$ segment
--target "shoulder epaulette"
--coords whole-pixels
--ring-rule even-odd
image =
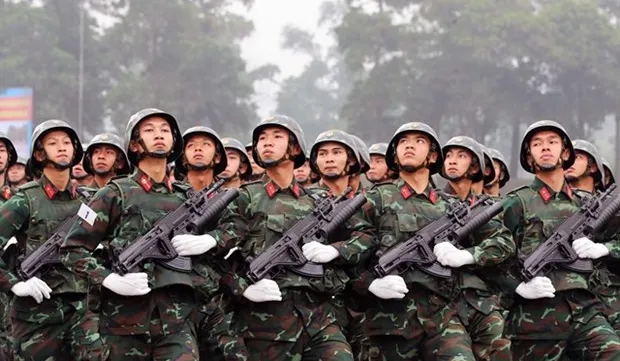
[[[93,197],[97,191],[98,190],[93,188],[84,186],[80,186],[76,187],[76,192],[88,200]]]
[[[530,190],[532,189],[528,186],[530,185],[524,185],[519,187],[518,187],[508,192],[507,194],[517,193],[517,192],[528,189]]]
[[[129,179],[131,178],[127,175],[117,175],[113,177],[110,180],[110,181],[115,180],[115,181],[125,179]]]
[[[17,188],[19,190],[23,190],[35,188],[40,186],[41,185],[37,182],[35,181],[31,181],[22,185]]]
[[[192,189],[190,185],[186,183],[179,181],[173,181],[172,184],[173,188],[183,192],[187,192],[191,189]]]
[[[251,186],[257,185],[261,185],[263,184],[261,180],[257,180],[255,181],[249,182],[241,185],[240,188],[245,188]]]

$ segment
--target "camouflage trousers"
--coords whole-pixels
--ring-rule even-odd
[[[200,355],[200,360],[209,361],[247,361],[248,357],[248,352],[243,339],[236,334],[235,317],[234,312],[225,312],[222,298],[218,297],[197,313],[197,317],[196,322],[198,326],[197,330]]]
[[[299,338],[296,342],[285,342],[272,340],[244,339],[250,354],[249,360],[254,361],[262,361],[266,360],[275,361],[301,360],[308,361],[318,361],[322,360],[339,361],[354,361],[353,356],[349,345],[338,324],[332,324],[313,336],[304,330]]]
[[[12,344],[10,332],[9,313],[9,297],[6,293],[0,292],[0,360],[8,360],[12,359]]]
[[[367,358],[368,346],[368,341],[364,331],[364,326],[365,314],[362,312],[358,312],[346,306],[344,300],[340,297],[333,300],[331,303],[335,311],[338,322],[351,347],[355,360],[363,360]]]
[[[596,360],[605,361],[609,360],[620,361],[620,340],[600,310],[601,305],[595,296],[584,290],[573,290],[556,292],[556,296],[551,299],[547,298],[535,300],[518,299],[510,313],[506,327],[506,334],[512,341],[513,360],[523,361],[532,360],[559,361],[567,359],[576,360]]]
[[[504,337],[505,319],[503,315],[503,311],[498,308],[488,305],[482,306],[485,302],[499,305],[490,297],[481,297],[476,294],[475,290],[465,290],[465,299],[462,300],[459,312],[462,321],[471,339],[473,352],[477,361],[512,361],[510,340]],[[475,304],[477,299],[480,304]]]
[[[603,305],[602,310],[608,321],[613,328],[616,332],[616,334],[620,336],[620,286],[616,285],[612,285],[607,287],[601,287],[597,294]]]
[[[44,360],[49,361],[64,361],[68,360],[83,361],[92,361],[107,360],[108,352],[99,333],[99,318],[97,314],[84,310],[84,304],[82,295],[69,296],[63,295],[53,295],[51,299],[38,304],[30,297],[15,297],[11,314],[11,327],[14,344],[14,352],[15,360],[24,361]]]

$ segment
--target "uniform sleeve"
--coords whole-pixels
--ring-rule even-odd
[[[516,246],[509,230],[502,224],[501,217],[497,216],[488,222],[475,231],[473,236],[474,240],[474,246],[467,249],[473,256],[475,264],[484,267],[493,266],[503,262],[516,254]]]
[[[620,213],[617,213],[606,223],[601,232],[596,235],[596,239],[604,244],[610,251],[609,258],[620,259]]]
[[[371,251],[375,249],[376,245],[374,233],[374,228],[370,222],[374,209],[371,203],[367,201],[362,207],[347,223],[347,228],[350,232],[349,240],[332,243],[330,245],[336,248],[340,252],[340,257],[335,260],[334,264],[344,264],[351,265],[361,263],[367,259]]]
[[[82,277],[88,278],[91,283],[95,285],[100,285],[103,281],[112,271],[104,266],[97,257],[93,256],[93,253],[99,244],[106,239],[106,237],[112,233],[119,222],[122,209],[121,199],[115,186],[107,185],[98,191],[88,205],[97,215],[95,220],[92,225],[80,218],[75,222],[68,233],[64,243],[60,250],[61,259],[63,263],[68,269]]]
[[[4,249],[10,238],[15,236],[19,230],[23,227],[30,217],[30,212],[28,202],[24,193],[19,191],[7,201],[0,206],[0,249]],[[4,257],[0,257],[0,289],[4,292],[9,292],[13,285],[21,281],[10,269],[3,258]]]
[[[516,248],[515,257],[509,262],[513,262],[512,267],[506,267],[506,271],[493,278],[499,283],[497,285],[502,289],[506,291],[513,292],[521,282],[519,275],[514,272],[521,268],[518,263],[520,259],[520,247],[522,243],[524,232],[524,228],[523,207],[519,198],[514,194],[509,194],[504,202],[504,209],[503,216],[504,224],[511,234]]]

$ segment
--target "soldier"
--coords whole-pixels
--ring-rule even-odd
[[[286,269],[273,280],[263,279],[251,284],[241,273],[235,274],[233,279],[226,280],[227,292],[237,300],[240,331],[252,358],[256,360],[353,360],[351,349],[337,322],[336,315],[328,300],[343,293],[348,278],[343,269],[337,265],[355,264],[360,261],[366,249],[363,240],[367,237],[358,226],[352,228],[351,238],[341,242],[326,244],[311,242],[303,246],[303,254],[310,261],[324,264],[324,275],[320,277],[308,277]],[[229,217],[222,217],[218,229],[214,234],[219,243],[230,246],[238,245],[244,259],[257,256],[280,237],[295,222],[310,214],[314,207],[315,197],[326,192],[302,188],[294,179],[293,170],[304,163],[306,151],[302,130],[294,119],[281,115],[276,115],[265,119],[254,128],[252,135],[254,161],[266,170],[266,177],[261,181],[244,185]]]
[[[397,178],[397,175],[387,167],[385,160],[388,143],[376,143],[370,146],[369,151],[370,158],[369,169],[366,173],[366,177],[372,184],[387,182]]]
[[[261,179],[265,173],[265,169],[259,166],[255,161],[253,157],[252,148],[252,143],[249,143],[245,145],[246,153],[249,159],[251,166],[252,170],[252,174],[249,181],[247,182],[253,182]]]
[[[606,159],[602,157],[602,161],[604,169],[605,177],[605,187],[608,188],[611,184],[615,184],[615,178],[612,170],[611,165]]]
[[[7,168],[7,180],[8,186],[14,190],[18,187],[26,183],[31,180],[28,176],[26,170],[27,159],[23,157],[18,156],[17,160],[14,164]]]
[[[0,187],[6,185],[6,172],[9,167],[16,163],[17,159],[17,154],[15,148],[9,138],[8,138],[2,133],[0,133]]]
[[[593,144],[584,140],[578,139],[571,142],[575,153],[575,161],[564,173],[567,181],[572,188],[584,191],[588,193],[592,194],[597,190],[602,190],[605,188],[604,179],[604,167],[597,149]]]
[[[487,194],[497,199],[501,198],[500,189],[503,188],[510,178],[510,176],[505,158],[500,151],[494,148],[487,148],[492,158],[495,172],[495,177],[492,181],[485,184],[484,189],[485,194]]]
[[[458,311],[472,311],[480,304],[466,306],[464,293],[475,294],[475,290],[469,290],[472,284],[461,283],[460,279],[474,281],[475,277],[465,270],[452,271],[459,274],[447,279],[431,276],[413,267],[400,274],[377,278],[369,270],[354,281],[354,290],[365,295],[372,294],[378,297],[369,299],[370,306],[366,313],[366,329],[371,345],[370,354],[371,360],[475,360],[471,341],[461,318],[468,320],[469,312],[462,315]],[[408,239],[420,229],[444,214],[449,203],[455,200],[434,190],[429,183],[430,176],[440,171],[443,163],[442,151],[436,133],[428,125],[417,122],[403,124],[396,132],[389,143],[386,155],[386,162],[389,168],[401,175],[394,183],[384,183],[376,186],[366,195],[375,208],[375,227],[378,231],[377,237],[380,241],[380,253]],[[468,264],[487,266],[500,262],[511,254],[511,240],[498,233],[489,238],[487,236],[492,227],[485,225],[477,230],[474,238],[486,240],[464,250],[442,252],[439,260],[455,268]],[[476,321],[485,322],[483,316]],[[493,345],[497,349],[501,349],[500,345]]]
[[[492,181],[496,176],[495,170],[492,158],[490,153],[487,147],[482,144],[478,142],[478,144],[484,156],[484,175],[483,179],[472,183],[472,190],[474,194],[478,195],[482,195],[484,191],[484,185]]]
[[[513,359],[518,360],[559,360],[565,357],[582,360],[620,360],[620,340],[599,309],[602,305],[589,290],[587,276],[558,266],[545,276],[538,276],[527,282],[521,280],[520,276],[514,272],[505,283],[507,290],[516,293],[515,303],[507,320],[506,334],[512,341]],[[519,269],[519,264],[541,245],[559,224],[579,209],[579,202],[564,179],[564,172],[574,164],[575,154],[569,136],[561,125],[554,121],[542,120],[529,126],[521,142],[520,155],[521,166],[528,172],[535,174],[533,183],[510,192],[504,202],[504,222],[513,234],[517,245],[517,256],[514,269]],[[595,259],[610,253],[606,247],[593,246],[593,242],[585,237],[572,242],[578,257]]]
[[[78,163],[73,166],[71,170],[71,175],[74,184],[79,186],[88,187],[93,184],[94,179],[94,175],[86,172],[83,166],[83,159],[80,159]],[[86,153],[87,146],[83,145],[83,150],[82,154]],[[37,171],[33,169],[33,176],[38,177]]]
[[[360,159],[360,167],[359,171],[351,176],[349,182],[356,195],[359,192],[365,192],[365,190],[361,184],[361,174],[364,173],[365,174],[369,169],[370,159],[370,155],[367,147],[365,143],[358,137],[350,133],[350,135],[355,145],[355,149]]]
[[[323,189],[333,195],[342,195],[349,185],[351,175],[359,174],[361,167],[359,154],[356,150],[355,143],[350,135],[340,130],[332,130],[320,133],[310,151],[310,162],[312,170],[320,175],[321,179],[315,188]],[[354,295],[347,289],[343,297],[334,298],[332,302],[337,313],[337,317],[345,335],[350,343],[356,360],[360,360],[362,356],[362,345],[364,337],[363,327],[364,313],[360,311],[360,306],[356,301]],[[358,216],[365,221],[373,211],[366,206],[363,213]],[[354,275],[359,270],[346,270],[350,275]],[[355,194],[352,190],[348,195],[352,196]],[[371,246],[371,238],[368,245]]]
[[[97,315],[86,308],[87,284],[75,276],[61,264],[50,265],[50,270],[25,280],[17,272],[15,259],[6,260],[4,256],[0,263],[0,281],[5,292],[11,291],[14,295],[10,317],[15,356],[19,360],[105,360],[107,355],[99,335],[99,321]],[[14,236],[18,239],[17,248],[19,255],[29,254],[43,244],[64,220],[76,214],[88,193],[70,185],[70,169],[82,158],[82,147],[75,131],[64,121],[48,120],[36,127],[32,135],[30,167],[39,171],[43,176],[36,182],[30,182],[20,188],[14,196],[0,207],[0,247],[5,247],[10,237]]]
[[[188,187],[179,183],[172,183],[167,176],[167,164],[176,160],[183,151],[183,140],[175,118],[167,112],[147,107],[129,118],[125,133],[125,147],[129,160],[137,169],[131,176],[113,179],[95,195],[85,212],[68,233],[61,250],[62,262],[85,282],[101,290],[101,331],[110,347],[110,360],[198,360],[198,347],[194,334],[194,327],[189,321],[190,314],[196,306],[191,273],[178,271],[163,266],[159,263],[150,261],[141,265],[138,272],[121,275],[112,271],[107,264],[103,264],[92,254],[101,242],[109,242],[110,251],[115,254],[123,250],[137,238],[149,231],[153,225],[168,213],[178,208],[187,198]],[[177,235],[171,241],[178,255],[186,257],[202,254],[217,244],[211,236]],[[196,257],[192,257],[192,263],[202,261]]]
[[[234,138],[222,138],[222,142],[226,150],[226,155],[228,159],[228,165],[224,171],[218,176],[221,178],[227,180],[223,187],[226,188],[233,188],[237,189],[241,186],[242,182],[246,182],[250,179],[252,170],[251,165],[243,144],[238,140]]]
[[[294,175],[296,182],[300,184],[300,186],[304,187],[308,187],[312,185],[313,183],[311,179],[311,173],[312,171],[308,160],[306,160],[303,165],[299,167],[294,170]]]
[[[478,142],[471,138],[466,136],[458,136],[450,139],[444,146],[442,150],[445,157],[441,176],[448,180],[444,192],[448,194],[456,196],[462,200],[468,199],[470,197],[477,194],[472,187],[473,184],[484,180],[486,167],[485,169],[484,155]]]
[[[188,129],[183,133],[184,149],[183,153],[179,156],[175,162],[175,171],[185,178],[185,182],[195,190],[199,191],[209,186],[214,182],[214,178],[226,169],[227,165],[227,159],[223,144],[220,140],[219,136],[213,129],[203,126],[198,126]]]
[[[90,187],[94,189],[101,189],[111,179],[117,176],[121,176],[128,175],[132,170],[123,147],[121,138],[114,134],[108,133],[103,133],[95,136],[86,149],[82,164],[85,172],[93,175],[94,180]]]

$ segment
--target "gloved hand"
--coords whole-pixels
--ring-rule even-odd
[[[201,235],[191,235],[188,234],[184,235],[178,235],[173,237],[171,241],[172,245],[180,256],[190,256],[199,255],[203,254],[216,246],[217,244],[216,240],[211,236],[207,234]]]
[[[249,300],[253,302],[282,301],[282,295],[278,285],[275,281],[267,279],[262,279],[257,282],[251,285],[244,291],[243,296]]]
[[[45,282],[36,277],[32,277],[26,281],[19,282],[12,287],[11,290],[14,294],[20,297],[25,297],[30,296],[34,298],[37,303],[41,303],[44,297],[50,300],[51,289]]]
[[[581,237],[573,242],[572,246],[575,251],[580,258],[597,259],[609,255],[610,251],[604,244],[594,242],[587,237]]]
[[[433,251],[439,263],[447,267],[457,268],[466,265],[473,264],[474,260],[473,255],[469,252],[465,250],[460,250],[453,245],[449,242],[442,242],[435,245]]]
[[[388,275],[384,277],[376,279],[371,283],[368,289],[369,291],[378,297],[384,299],[402,299],[409,290],[407,288],[404,280],[401,276],[395,275]]]
[[[317,263],[327,263],[335,259],[340,255],[337,249],[332,246],[322,244],[316,241],[313,241],[303,245],[302,250],[304,255],[309,261]]]
[[[148,278],[146,273],[140,272],[138,273],[129,273],[123,276],[115,273],[110,274],[103,280],[102,285],[117,294],[124,296],[140,296],[149,293],[151,290],[148,285]]]
[[[15,237],[11,237],[7,243],[4,247],[3,250],[6,251],[11,245],[16,244],[17,244],[17,241]]]
[[[536,277],[528,282],[521,282],[517,287],[515,292],[524,298],[529,299],[537,299],[546,297],[549,298],[553,298],[555,290],[550,279],[546,277]]]

